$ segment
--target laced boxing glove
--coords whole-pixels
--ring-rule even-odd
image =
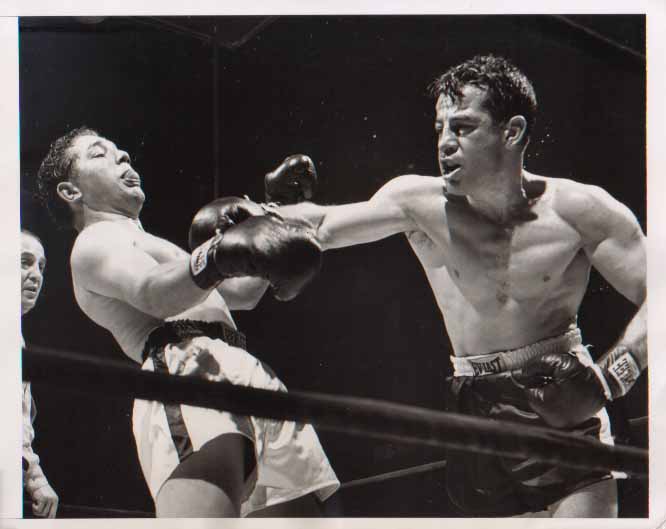
[[[317,173],[313,162],[308,156],[299,154],[287,157],[275,170],[265,175],[265,189],[266,201],[281,204],[293,204],[313,198],[317,182]]]
[[[277,299],[285,301],[293,298],[315,277],[321,267],[322,253],[311,226],[303,222],[287,221],[272,213],[265,214],[261,207],[246,199],[219,199],[208,205],[195,215],[189,238],[192,246],[207,234],[211,237],[193,248],[190,263],[190,271],[196,284],[206,290],[226,278],[247,276],[260,277],[268,280]]]
[[[530,361],[522,369],[511,372],[513,379],[525,390],[529,404],[549,425],[560,428],[571,427],[581,423],[596,413],[610,401],[626,394],[640,376],[640,367],[627,348],[619,346],[607,354],[597,362],[587,366],[583,364],[573,352],[548,354]]]

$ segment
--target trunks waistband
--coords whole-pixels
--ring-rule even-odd
[[[220,339],[232,346],[238,347],[247,350],[247,342],[244,334],[221,322],[211,322],[195,320],[177,320],[173,321],[166,321],[159,327],[151,331],[147,339],[142,352],[142,358],[144,362],[148,357],[153,357],[167,345],[177,343],[192,337],[205,336],[214,339]]]
[[[581,331],[577,328],[568,331],[561,335],[543,340],[523,347],[507,351],[503,351],[476,356],[460,357],[450,356],[454,369],[454,376],[480,376],[498,373],[522,367],[525,363],[534,358],[556,352],[565,352],[582,345]]]

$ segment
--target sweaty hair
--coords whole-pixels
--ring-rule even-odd
[[[486,94],[483,105],[492,117],[495,124],[502,124],[515,115],[522,115],[527,121],[525,140],[529,138],[536,120],[537,102],[533,86],[526,76],[515,66],[505,59],[491,55],[475,57],[449,69],[430,84],[430,91],[433,96],[438,98],[440,94],[458,102],[463,96],[464,86],[471,85],[484,90]]]
[[[52,143],[47,154],[41,164],[37,175],[38,189],[37,196],[41,203],[46,207],[57,224],[71,226],[72,220],[72,212],[69,206],[58,196],[57,187],[59,183],[70,180],[74,158],[68,151],[77,138],[84,135],[100,136],[95,130],[85,127],[79,127],[69,132]]]

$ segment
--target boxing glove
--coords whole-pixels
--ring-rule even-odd
[[[579,424],[595,414],[611,400],[624,395],[640,375],[640,368],[627,348],[617,347],[598,362],[585,366],[573,352],[548,354],[530,361],[521,369],[512,372],[512,378],[523,387],[530,405],[549,425],[560,428],[569,427]]]
[[[195,216],[196,225],[202,218],[207,227],[216,225],[215,235],[192,250],[190,262],[190,272],[196,284],[207,290],[226,278],[247,276],[264,278],[270,282],[275,298],[285,301],[294,298],[316,275],[321,267],[322,253],[311,226],[303,222],[287,221],[273,214],[253,216],[254,206],[231,201],[224,204],[223,213],[219,214],[220,201],[215,201],[212,213],[205,207],[207,213]],[[201,233],[199,226],[190,230],[190,241],[196,244],[198,237],[193,234]],[[235,210],[235,219],[246,217],[236,223],[228,213]],[[216,223],[212,221],[217,215],[221,220]]]
[[[298,154],[287,157],[276,169],[265,176],[265,191],[266,201],[281,204],[293,204],[313,198],[317,182],[317,174],[313,161],[307,156]]]

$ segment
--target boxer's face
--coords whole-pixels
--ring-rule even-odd
[[[458,195],[471,195],[488,183],[490,179],[503,168],[504,153],[503,128],[495,124],[490,114],[483,106],[486,91],[468,84],[462,91],[463,95],[458,101],[441,95],[437,100],[435,129],[437,134],[437,145],[440,170],[445,182],[447,193]]]
[[[115,212],[133,217],[137,216],[145,200],[145,196],[141,186],[141,179],[137,172],[131,167],[129,155],[124,151],[118,149],[115,144],[105,138],[91,135],[84,135],[76,138],[69,151],[73,158],[71,181],[78,189],[83,204],[96,211]]]
[[[22,314],[26,313],[34,307],[39,296],[43,282],[43,275],[46,264],[45,252],[43,247],[39,241],[30,235],[23,233],[21,235],[21,304]]]

